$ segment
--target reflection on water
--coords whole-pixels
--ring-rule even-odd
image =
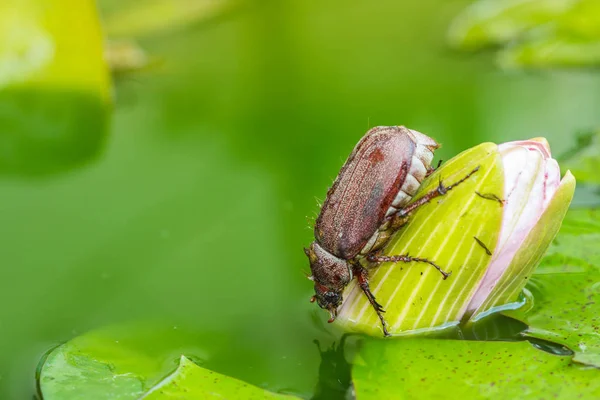
[[[342,399],[346,397],[351,387],[351,365],[347,358],[347,353],[354,349],[356,345],[355,342],[350,349],[347,345],[347,340],[353,336],[352,334],[344,334],[338,342],[333,342],[327,347],[323,348],[318,340],[314,341],[320,354],[321,358],[318,381],[314,391],[313,400]]]
[[[21,176],[30,176],[49,175],[55,172],[67,170],[88,162],[100,153],[106,138],[109,124],[109,107],[105,100],[86,90],[82,92],[53,89],[13,88],[0,91],[0,175]]]
[[[534,347],[552,354],[560,356],[570,356],[575,355],[573,351],[565,346],[545,340],[536,338],[529,338],[528,341],[530,341]]]

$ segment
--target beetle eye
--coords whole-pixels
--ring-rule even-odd
[[[341,303],[341,297],[340,293],[331,291],[329,291],[324,294],[324,299],[326,304],[332,305],[336,307]]]

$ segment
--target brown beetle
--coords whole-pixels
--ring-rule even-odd
[[[440,182],[437,189],[426,194],[414,202],[408,205],[424,178],[433,170],[430,166],[434,152],[439,146],[435,141],[422,133],[399,126],[386,127],[376,127],[368,131],[353,150],[328,193],[316,222],[314,232],[316,239],[305,252],[309,258],[315,292],[311,300],[330,312],[329,322],[333,322],[337,315],[337,311],[342,302],[342,292],[354,277],[381,319],[384,335],[389,336],[381,305],[376,301],[369,288],[367,267],[384,262],[421,262],[430,264],[440,271],[445,279],[450,275],[433,262],[423,258],[411,257],[407,255],[383,256],[375,253],[387,243],[391,235],[407,222],[408,215],[418,207],[447,192],[476,172],[478,167],[459,181],[447,187]]]

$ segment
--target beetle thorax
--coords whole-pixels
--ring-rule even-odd
[[[310,266],[312,274],[312,278],[315,282],[332,290],[343,290],[352,279],[352,271],[349,262],[333,255],[321,247],[317,242],[313,242],[309,248],[305,250],[310,262]]]

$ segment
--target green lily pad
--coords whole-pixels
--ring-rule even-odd
[[[442,399],[446,398],[471,399],[493,398],[514,399],[541,399],[545,398],[572,399],[596,399],[600,397],[600,369],[587,368],[571,362],[571,357],[551,354],[537,349],[527,342],[485,342],[421,339],[395,340],[370,340],[364,345],[355,361],[352,373],[357,400],[382,399]]]
[[[154,324],[137,324],[105,328],[89,332],[75,338],[53,350],[47,357],[42,366],[39,378],[41,389],[45,399],[68,399],[75,398],[98,399],[128,399],[137,398],[159,382],[165,376],[175,369],[181,352],[188,351],[185,344],[193,341],[190,335],[180,330],[158,329]]]
[[[238,399],[298,399],[297,397],[281,394],[273,393],[230,377],[206,369],[198,366],[184,356],[181,356],[180,364],[176,371],[149,391],[142,399],[155,400],[184,399],[221,399],[225,398]]]
[[[532,293],[533,301],[532,306],[504,312],[509,316],[520,320],[529,325],[526,334],[531,337],[544,339],[567,346],[575,353],[574,360],[583,363],[600,367],[600,250],[598,246],[600,242],[600,213],[596,210],[571,210],[567,215],[560,233],[550,247],[546,256],[530,281],[527,288]]]
[[[187,357],[200,358],[190,344],[199,340],[197,334],[169,328],[161,328],[152,324],[129,324],[124,326],[109,327],[84,334],[54,349],[43,362],[39,376],[39,386],[45,400],[59,399],[63,400],[76,399],[98,400],[105,399],[127,400],[144,398],[153,399],[198,398],[250,398],[293,399],[297,397],[273,393],[241,381],[198,366]],[[181,355],[187,353],[188,357]]]
[[[0,43],[0,173],[23,175],[41,175],[75,166],[91,159],[101,150],[108,126],[112,90],[103,53],[103,40],[95,2],[90,0],[57,0],[49,7],[45,1],[28,1],[8,0],[0,3],[0,35],[3,39]]]

